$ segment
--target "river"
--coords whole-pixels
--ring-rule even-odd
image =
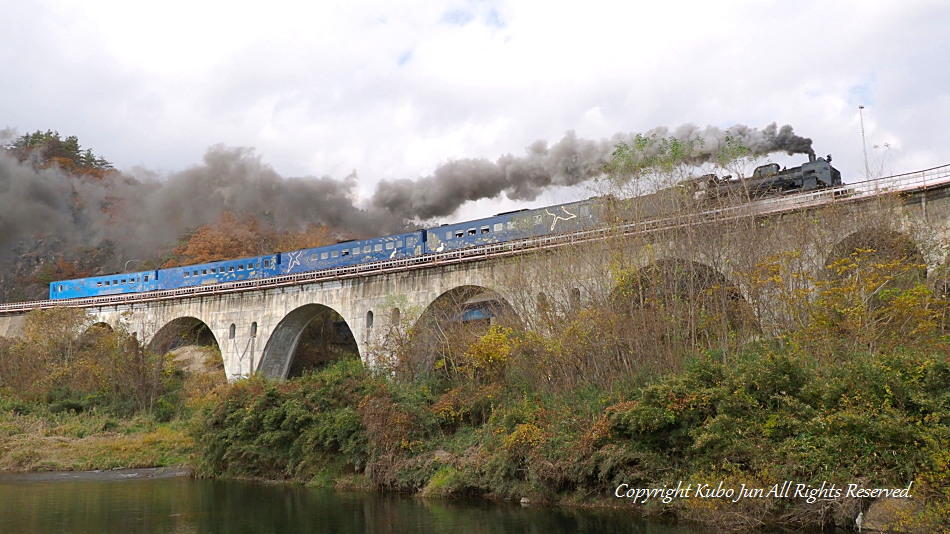
[[[342,493],[296,486],[215,480],[198,480],[165,471],[140,470],[115,472],[63,473],[0,476],[0,534],[60,533],[65,534],[146,533],[150,534],[325,533],[349,534],[444,533],[462,534],[515,533],[568,533],[711,534],[712,530],[647,522],[637,519],[632,510],[597,510],[532,506],[476,500],[460,502],[374,494]]]

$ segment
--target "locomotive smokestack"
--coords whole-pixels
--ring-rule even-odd
[[[809,159],[809,162],[814,162],[816,161],[816,157],[814,152],[810,152],[808,155]]]

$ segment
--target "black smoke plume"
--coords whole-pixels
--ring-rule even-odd
[[[402,231],[412,222],[450,215],[465,202],[504,195],[513,200],[533,200],[547,187],[575,185],[600,175],[617,143],[631,141],[634,135],[620,134],[599,141],[580,139],[570,132],[552,146],[541,140],[530,145],[523,156],[504,155],[496,160],[464,159],[441,164],[431,175],[414,180],[383,180],[365,206],[358,207],[356,175],[337,180],[329,177],[283,178],[249,149],[215,146],[208,150],[202,164],[162,179],[134,172],[137,178],[118,172],[99,177],[72,176],[55,168],[39,169],[0,151],[0,260],[7,259],[40,239],[49,244],[46,257],[61,253],[71,256],[106,246],[112,251],[116,270],[131,260],[158,259],[197,227],[218,221],[224,211],[255,216],[278,230],[297,231],[311,224],[323,224],[346,236],[366,237]],[[701,139],[699,159],[715,154],[726,136],[730,136],[758,155],[774,152],[811,153],[811,140],[796,136],[791,127],[772,124],[761,130],[740,125],[724,130],[712,127],[702,129],[689,125],[676,129],[656,128],[643,135],[656,138]]]
[[[599,176],[618,143],[631,143],[636,136],[629,134],[617,134],[610,138],[597,141],[576,138],[573,132],[569,132],[561,140],[549,147],[545,141],[537,141],[528,147],[524,156],[505,155],[493,162],[485,159],[466,159],[451,161],[438,167],[433,174],[415,180],[403,179],[381,181],[371,200],[371,206],[403,218],[423,220],[452,214],[465,202],[486,198],[495,198],[503,193],[512,200],[534,200],[546,187],[575,185]],[[776,152],[812,154],[811,140],[796,135],[790,125],[779,127],[774,123],[760,130],[739,124],[724,130],[710,126],[702,129],[692,125],[685,125],[671,132],[667,127],[656,128],[643,134],[645,138],[657,141],[644,152],[650,155],[651,148],[658,149],[660,140],[672,137],[684,141],[697,141],[693,163],[700,164],[713,159],[728,137],[749,149],[751,155],[758,156]]]

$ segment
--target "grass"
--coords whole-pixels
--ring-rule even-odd
[[[91,470],[124,468],[161,467],[188,465],[195,446],[195,440],[189,435],[186,422],[178,420],[162,424],[146,416],[137,416],[127,419],[120,419],[106,413],[52,413],[35,409],[29,414],[18,414],[11,411],[0,412],[0,470],[17,472]]]

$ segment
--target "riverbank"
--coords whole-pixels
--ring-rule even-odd
[[[9,371],[0,404],[0,470],[21,472],[191,466],[198,476],[292,482],[313,486],[448,498],[479,496],[521,502],[623,507],[638,515],[674,517],[735,530],[774,525],[797,527],[850,526],[879,496],[888,495],[899,505],[893,522],[906,532],[935,532],[950,512],[950,346],[936,327],[916,339],[895,334],[875,351],[860,352],[855,343],[841,343],[833,351],[813,331],[733,350],[682,351],[675,359],[657,361],[614,358],[602,334],[613,322],[584,310],[571,328],[552,338],[497,325],[469,332],[464,344],[424,368],[398,359],[393,367],[365,368],[359,359],[346,359],[282,382],[257,377],[224,385],[219,367],[208,373],[184,371],[170,356],[151,356],[123,332],[97,333],[97,339],[76,341],[70,360],[50,358],[52,372],[36,366],[27,341],[15,343],[3,363]],[[39,327],[55,323],[50,317],[36,316]],[[841,323],[822,321],[829,329]]]
[[[689,361],[682,371],[607,388],[587,387],[551,393],[512,381],[441,389],[434,380],[403,383],[370,372],[356,361],[344,361],[285,383],[253,379],[227,386],[207,398],[199,414],[162,423],[147,415],[122,418],[99,411],[72,412],[22,405],[0,412],[0,471],[39,472],[164,467],[194,469],[198,476],[289,482],[333,489],[407,493],[432,498],[486,497],[523,503],[623,508],[638,516],[676,518],[738,531],[766,526],[806,527],[851,526],[859,511],[869,517],[876,491],[909,487],[914,499],[893,498],[889,523],[905,532],[937,532],[948,507],[948,456],[941,445],[950,434],[950,399],[945,386],[950,370],[944,355],[907,353],[891,356],[858,356],[828,367],[762,349],[728,362],[706,357]]]
[[[153,417],[142,415],[123,418],[100,412],[51,412],[42,405],[30,405],[28,413],[21,413],[28,407],[21,405],[19,409],[0,411],[0,472],[32,472],[108,470],[130,468],[177,467],[190,465],[195,449],[195,441],[191,434],[187,421],[158,422]]]
[[[435,497],[489,496],[508,500],[593,506],[623,506],[641,515],[663,515],[738,530],[773,525],[796,527],[850,527],[884,489],[912,488],[913,504],[901,508],[894,521],[906,532],[934,532],[946,515],[950,481],[945,444],[950,433],[950,368],[943,354],[905,352],[891,355],[859,355],[825,365],[762,347],[727,361],[709,356],[689,360],[683,370],[638,383],[618,383],[612,388],[585,387],[553,392],[515,381],[475,382],[439,389],[436,381],[403,383],[370,373],[357,362],[341,362],[315,373],[281,383],[253,379],[232,385],[216,404],[209,405],[197,427],[201,435],[196,470],[202,476],[283,480],[324,487],[362,488]],[[647,500],[627,490],[655,490]],[[670,494],[677,486],[689,492]]]

